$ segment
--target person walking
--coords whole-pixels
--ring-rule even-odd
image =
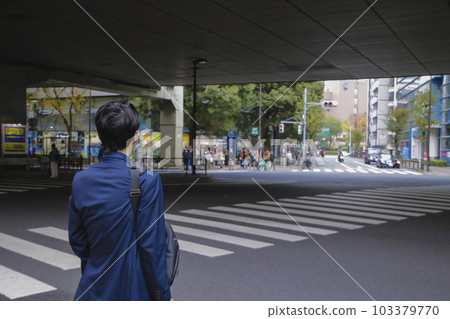
[[[51,146],[52,149],[49,155],[50,167],[50,171],[51,173],[50,178],[56,178],[58,177],[58,173],[60,160],[60,154],[54,143]]]
[[[166,242],[163,193],[161,179],[158,174],[143,173],[139,178],[141,197],[138,212],[135,219],[130,193],[131,183],[130,157],[138,143],[140,119],[136,108],[127,101],[114,101],[103,105],[95,114],[95,123],[104,151],[102,161],[76,174],[72,184],[72,193],[69,200],[69,241],[73,251],[81,260],[81,278],[75,294],[75,300],[171,300],[171,295],[166,262]]]
[[[182,157],[183,155],[183,159],[184,167],[187,174],[188,169],[190,153],[188,146],[186,146],[183,152]]]
[[[273,170],[275,170],[275,162],[274,164],[275,159],[275,155],[273,151],[271,151],[270,154],[270,161],[272,165]]]

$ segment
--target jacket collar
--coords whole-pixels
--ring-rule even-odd
[[[102,158],[102,162],[104,161],[110,163],[114,162],[121,163],[125,162],[127,166],[131,167],[131,162],[130,158],[126,155],[122,153],[118,152],[110,152],[112,153],[107,153],[103,154]]]

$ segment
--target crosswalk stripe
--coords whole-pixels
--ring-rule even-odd
[[[402,171],[398,169],[397,169],[393,171],[395,174],[407,175],[407,173]]]
[[[31,184],[50,185],[59,185],[57,186],[63,185],[67,186],[72,185],[72,182],[70,181],[62,181],[44,180],[24,179],[5,179],[2,181],[15,182]]]
[[[422,175],[422,173],[416,172],[409,170],[403,170],[405,173],[413,175]]]
[[[27,186],[9,185],[5,185],[1,183],[0,182],[0,187],[5,187],[17,189],[32,190],[42,190],[47,188],[31,186]]]
[[[434,198],[424,195],[410,195],[402,193],[395,193],[395,191],[391,192],[379,192],[369,191],[373,194],[375,193],[381,196],[387,197],[389,199],[403,198],[408,199],[420,199],[430,201],[435,204],[437,203],[440,204],[446,203],[450,203],[450,200],[440,199]],[[349,191],[349,193],[361,194],[365,194],[369,193],[368,191]]]
[[[423,208],[407,207],[401,204],[391,205],[387,204],[383,201],[374,202],[366,201],[360,201],[360,199],[356,200],[352,199],[340,198],[327,198],[327,196],[322,196],[322,194],[317,196],[321,198],[320,201],[325,202],[345,204],[349,204],[356,207],[360,206],[365,207],[374,206],[377,208],[395,209],[400,209],[400,211],[416,212],[420,212],[419,216],[423,216],[423,213],[439,213],[442,211],[428,208]],[[313,200],[320,199],[315,197],[307,197],[303,196],[298,198],[300,199]],[[286,199],[286,201],[290,201],[295,202],[295,201],[290,199]]]
[[[332,172],[332,170],[327,168],[325,168],[324,171],[327,172]]]
[[[369,173],[369,172],[363,169],[358,167],[357,170],[357,171],[365,174]]]
[[[304,169],[301,171],[306,172],[310,172],[310,170],[308,169]]]
[[[315,172],[320,172],[320,169],[316,169],[318,168],[312,170]]]
[[[303,205],[288,203],[283,203],[282,206],[285,207],[290,207],[302,209],[309,209],[328,212],[338,213],[352,215],[356,215],[366,217],[373,217],[381,220],[385,219],[390,220],[402,220],[407,218],[402,216],[397,216],[385,214],[381,214],[369,213],[358,210],[359,211],[352,210],[333,208],[335,207],[321,207],[314,205]],[[278,204],[271,201],[261,201],[260,204],[269,205],[276,205]]]
[[[69,243],[68,232],[69,231],[58,228],[50,226],[48,227],[44,227],[38,228],[28,229],[28,231],[36,233],[53,238],[61,240]]]
[[[339,173],[343,173],[345,171],[342,169],[335,169],[335,171]]]
[[[330,230],[307,226],[303,226],[300,228],[297,224],[291,223],[285,223],[272,221],[253,218],[239,216],[220,213],[216,212],[212,212],[207,210],[191,209],[180,211],[184,213],[196,215],[205,216],[227,220],[248,223],[257,225],[291,230],[296,231],[305,231],[312,234],[323,235],[328,235],[337,233],[337,231]]]
[[[425,208],[437,209],[444,210],[448,209],[450,207],[425,204],[423,201],[398,200],[389,200],[384,197],[377,196],[353,194],[339,193],[333,193],[333,195],[329,194],[321,194],[317,196],[328,198],[342,199],[346,199],[356,201],[361,200],[359,201],[367,202],[378,203],[382,202],[386,204],[398,205],[407,207],[410,206],[420,208],[420,207]]]
[[[2,233],[0,233],[0,247],[13,252],[36,260],[64,270],[76,269],[80,267],[80,262],[79,258],[73,255],[30,242],[25,240]]]
[[[366,224],[376,225],[381,224],[386,222],[382,220],[380,220],[350,216],[335,214],[331,214],[302,210],[284,207],[291,215],[293,214],[302,216],[306,216],[323,217],[323,218],[339,220],[359,223]],[[276,212],[280,212],[281,209],[277,206],[276,207],[272,206],[263,205],[246,203],[236,204],[234,206],[251,208],[256,209]]]
[[[346,171],[352,173],[356,173],[356,170],[352,169],[346,169]]]
[[[308,239],[306,237],[296,235],[292,235],[279,232],[272,231],[251,227],[234,224],[201,219],[202,218],[195,218],[183,216],[178,215],[166,214],[165,219],[177,222],[182,222],[206,226],[238,232],[255,235],[259,236],[292,242]]]
[[[227,255],[234,253],[231,251],[222,249],[214,247],[183,240],[178,240],[181,252],[182,251],[184,251],[201,255],[209,257],[215,257]]]
[[[290,217],[283,212],[283,214],[277,213],[279,214],[265,212],[260,210],[253,210],[234,207],[216,206],[214,207],[209,207],[208,209],[224,211],[228,212],[244,214],[263,217],[283,220],[292,221],[291,217]],[[303,223],[310,224],[314,224],[324,226],[340,228],[345,229],[355,229],[362,228],[363,226],[352,224],[338,222],[328,221],[320,219],[308,218],[291,216],[302,225]],[[278,210],[281,211],[281,209]]]
[[[392,190],[383,190],[373,189],[375,190],[370,190],[375,193],[386,194],[386,196],[390,195],[391,196],[395,195],[396,196],[402,197],[423,198],[428,198],[429,200],[433,200],[445,202],[450,202],[449,196],[444,196],[429,194],[423,193],[403,192],[404,191],[393,194]]]
[[[437,198],[448,199],[450,194],[450,191],[446,192],[439,192],[432,190],[421,190],[423,191],[410,189],[409,190],[405,189],[406,190],[399,190],[399,192],[403,194],[414,195],[420,195],[427,196],[433,198]],[[375,189],[376,192],[385,192],[389,190],[383,189]]]
[[[31,295],[52,291],[58,289],[33,278],[24,274],[15,271],[4,266],[0,265],[0,293],[10,299],[15,299],[25,297]]]
[[[317,200],[293,199],[288,198],[286,199],[280,199],[280,201],[286,202],[296,203],[300,205],[307,204],[316,205],[335,208],[334,207],[346,209],[359,209],[365,211],[373,212],[378,213],[384,213],[388,214],[405,216],[412,217],[417,217],[425,215],[420,213],[415,213],[408,211],[403,211],[394,209],[390,209],[378,207],[359,206],[353,203],[349,205],[337,203],[331,203],[322,201],[321,199]],[[434,212],[441,212],[439,211],[431,211]]]
[[[12,189],[4,188],[0,188],[0,191],[7,192],[24,192],[28,190],[25,189]]]
[[[245,247],[255,249],[271,246],[274,244],[271,243],[263,242],[235,236],[227,235],[215,232],[208,231],[187,227],[172,224],[171,226],[177,234],[183,234],[191,236],[196,237],[204,238],[212,240]]]
[[[382,174],[380,171],[372,168],[367,170],[371,172],[372,172],[376,174]]]

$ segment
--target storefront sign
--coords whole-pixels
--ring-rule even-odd
[[[27,152],[26,125],[10,124],[2,124],[2,154],[26,154]]]

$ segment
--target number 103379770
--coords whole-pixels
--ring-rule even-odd
[[[376,316],[421,316],[419,315],[426,316],[437,316],[439,313],[439,306],[373,306],[373,315]]]

